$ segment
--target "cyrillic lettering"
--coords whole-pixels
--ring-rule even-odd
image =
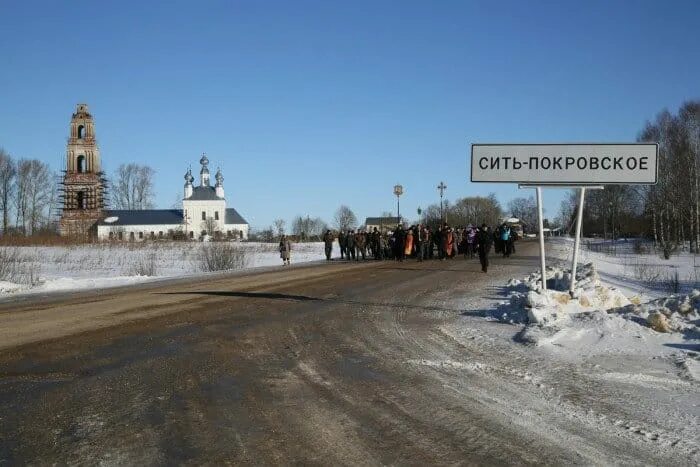
[[[596,157],[591,157],[589,160],[589,168],[592,170],[597,170],[599,167],[599,159]]]
[[[639,161],[639,169],[642,170],[648,170],[648,165],[647,167],[648,161],[648,157],[641,157]]]
[[[601,161],[601,165],[602,169],[606,170],[610,170],[612,161],[610,157],[603,157]],[[608,162],[607,165],[607,167],[605,163],[606,161]]]
[[[626,164],[628,169],[631,170],[635,170],[637,166],[637,159],[633,157],[631,157],[627,159]]]
[[[565,161],[565,165],[567,170],[572,166],[575,164],[575,159],[572,157],[566,157]]]
[[[504,169],[507,170],[508,170],[508,163],[511,158],[510,156],[506,156],[501,159],[504,161]]]
[[[496,158],[491,158],[491,164],[490,169],[497,169],[498,171],[500,164],[500,160],[497,156]]]
[[[556,170],[562,170],[562,164],[561,166],[562,158],[563,157],[555,157],[553,160],[553,168]]]
[[[521,169],[522,165],[522,162],[518,161],[514,156],[513,161],[513,168],[514,170],[518,170]]]
[[[587,166],[587,159],[584,157],[579,157],[577,160],[577,164],[576,164],[580,171],[581,170],[585,170]]]
[[[530,170],[538,170],[539,168],[539,159],[536,157],[530,157],[529,162],[529,166]]]
[[[483,170],[489,169],[488,168],[488,159],[485,157],[481,157],[483,158],[479,159],[479,167]],[[486,166],[483,165],[482,162],[486,162]]]
[[[616,170],[621,170],[623,169],[622,164],[622,157],[618,157],[613,159],[613,169]]]
[[[547,170],[551,168],[551,159],[548,157],[543,157],[541,160],[541,165],[542,169]]]

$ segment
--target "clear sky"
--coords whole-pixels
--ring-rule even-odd
[[[119,164],[133,161],[154,166],[158,207],[169,207],[182,192],[183,176],[190,163],[197,172],[200,154],[205,150],[213,168],[222,167],[228,201],[255,227],[265,227],[278,217],[290,219],[297,214],[319,216],[330,222],[338,205],[347,203],[360,219],[396,208],[392,185],[403,183],[402,215],[414,214],[417,207],[440,201],[435,186],[444,180],[447,199],[495,192],[503,203],[522,194],[515,186],[470,184],[467,160],[471,142],[632,142],[645,122],[666,106],[674,112],[684,100],[700,97],[700,1],[480,1],[195,1],[51,1],[0,2],[0,145],[17,157],[36,157],[62,168],[70,117],[77,103],[88,103],[94,116],[104,169],[111,174]],[[563,192],[545,190],[546,217],[555,217]]]

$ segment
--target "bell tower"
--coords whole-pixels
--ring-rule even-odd
[[[102,212],[105,206],[105,191],[106,181],[101,168],[99,151],[95,137],[94,122],[86,104],[78,104],[75,112],[72,116],[70,124],[70,135],[68,139],[66,154],[66,166],[61,187],[63,205],[60,223],[60,235],[71,235],[84,236],[91,233],[96,223],[102,216]]]

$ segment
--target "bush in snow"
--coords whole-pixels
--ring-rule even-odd
[[[247,267],[250,259],[248,250],[236,244],[215,242],[205,244],[200,248],[199,268],[205,272],[210,272],[242,269]]]
[[[23,254],[15,248],[9,247],[4,248],[0,248],[0,281],[3,281],[17,284],[28,285],[36,285],[39,281],[39,266],[32,257]]]
[[[157,275],[157,257],[155,252],[151,252],[142,255],[132,264],[127,275],[146,276],[152,277]]]

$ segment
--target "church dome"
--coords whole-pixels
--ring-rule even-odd
[[[188,170],[185,175],[184,178],[187,183],[191,183],[194,181],[194,177],[192,176],[191,169],[188,169]]]
[[[220,168],[219,167],[215,176],[216,181],[220,183],[224,181],[224,178],[221,172]]]
[[[200,164],[204,166],[205,167],[208,165],[209,161],[205,153],[204,154],[203,152],[202,157],[200,160]]]

